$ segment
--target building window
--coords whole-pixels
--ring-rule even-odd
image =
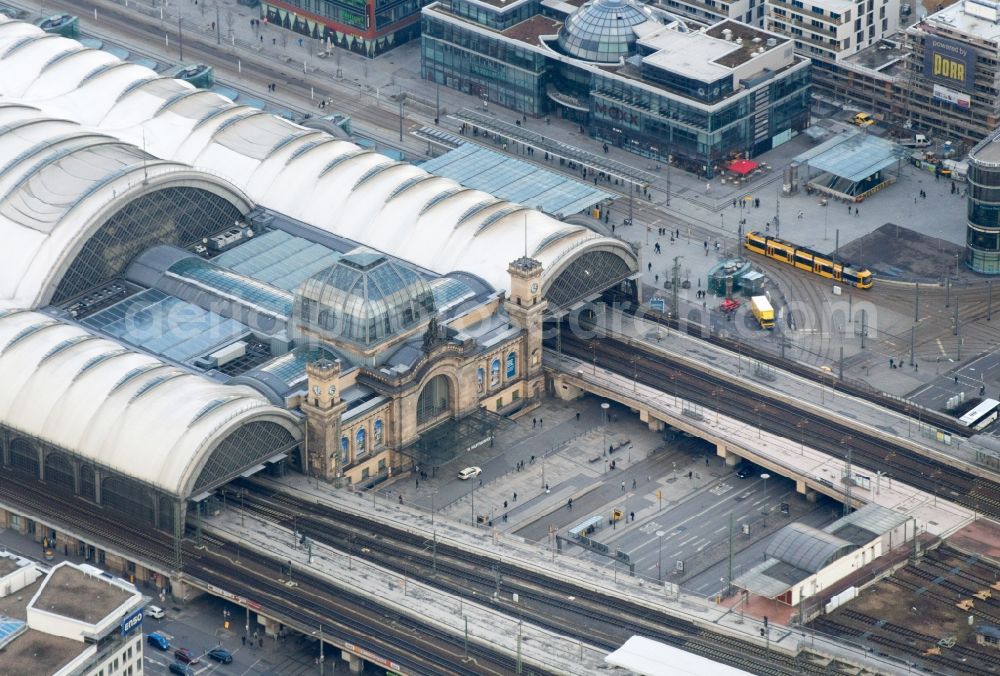
[[[361,480],[363,481],[368,479],[370,475],[370,471],[368,467],[365,467],[362,471],[361,476]]]
[[[366,435],[367,437],[366,429],[362,427],[363,428],[358,429],[355,436],[355,446],[357,455],[362,455],[367,452],[367,442]]]
[[[381,447],[384,443],[383,436],[383,421],[380,419],[376,419],[373,425],[373,443],[375,448]]]
[[[387,466],[386,461],[383,457],[383,459],[379,459],[378,464],[378,471],[380,472],[385,471]]]
[[[503,397],[496,398],[495,405],[498,410],[502,408],[503,406]]]

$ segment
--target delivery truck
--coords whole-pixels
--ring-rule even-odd
[[[775,321],[775,316],[773,308],[765,296],[755,296],[751,298],[750,307],[754,316],[762,328],[767,329],[773,329]]]

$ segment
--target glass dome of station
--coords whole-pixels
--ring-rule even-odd
[[[651,11],[637,0],[592,0],[581,7],[565,21],[559,32],[558,39],[559,48],[571,56],[588,61],[604,63],[617,63],[621,57],[627,58],[635,53],[636,35],[632,27],[653,19]]]
[[[295,316],[302,325],[318,333],[335,345],[345,340],[365,347],[379,344],[428,320],[437,313],[433,292],[428,282],[411,269],[367,248],[359,247],[343,256],[332,266],[306,279],[296,291]]]

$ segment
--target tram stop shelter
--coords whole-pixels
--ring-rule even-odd
[[[857,130],[852,130],[838,135],[795,157],[793,162],[805,168],[806,193],[814,191],[852,202],[859,202],[894,183],[899,178],[901,165],[907,155],[907,149],[891,141]]]

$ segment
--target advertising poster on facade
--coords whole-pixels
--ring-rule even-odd
[[[960,108],[967,109],[971,108],[971,95],[953,90],[943,86],[935,84],[933,87],[933,98],[942,100],[952,104]]]
[[[924,52],[924,76],[933,81],[950,88],[968,92],[972,92],[974,86],[975,64],[975,52],[968,46],[953,40],[932,36],[928,36],[925,41]]]

